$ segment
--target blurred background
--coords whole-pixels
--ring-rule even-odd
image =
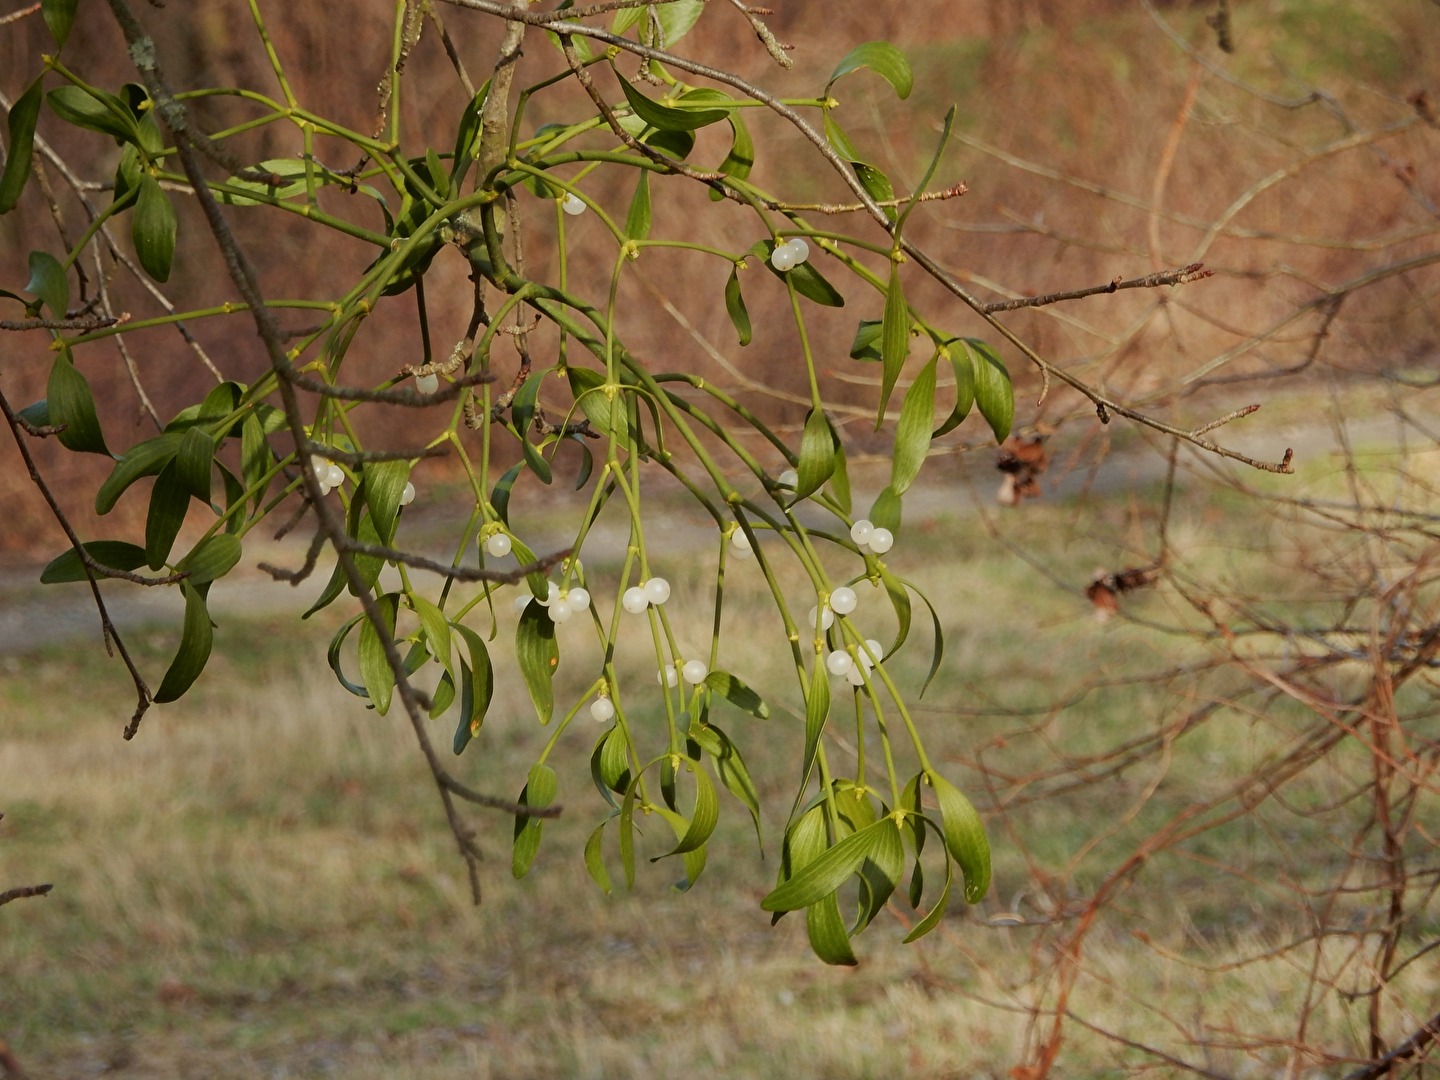
[[[650,867],[631,896],[606,897],[586,879],[578,853],[604,809],[585,780],[589,741],[577,736],[557,760],[566,808],[528,879],[509,878],[510,822],[496,818],[485,905],[477,911],[408,733],[335,687],[319,635],[295,619],[320,586],[276,586],[252,569],[262,556],[297,562],[307,537],[275,542],[217,589],[217,655],[194,692],[121,744],[130,683],[103,653],[83,589],[34,583],[65,541],[8,438],[0,452],[0,888],[53,880],[53,895],[0,906],[0,1032],[34,1076],[628,1076],[693,1067],[731,1076],[1294,1076],[1420,1076],[1440,1028],[1436,838],[1437,432],[1440,413],[1440,8],[1430,0],[1055,0],[780,3],[767,21],[796,62],[782,72],[735,9],[715,0],[681,51],[796,99],[820,95],[837,58],[863,40],[901,45],[916,71],[908,102],[864,72],[837,83],[838,116],[860,149],[905,192],[920,180],[953,103],[956,132],[931,189],[964,183],[968,193],[918,208],[906,233],[985,302],[1041,295],[1203,262],[1215,276],[1173,289],[1126,291],[1002,316],[1048,361],[1188,432],[1254,403],[1264,407],[1208,436],[1266,462],[1295,450],[1295,476],[1268,475],[1200,454],[1096,410],[995,341],[1015,380],[1017,440],[1000,453],[977,416],[937,443],[891,562],[926,584],[946,639],[945,668],[921,705],[937,754],[985,814],[997,857],[992,896],[917,945],[901,946],[909,906],[862,938],[858,971],[825,970],[809,956],[797,918],[770,929],[757,905],[776,869],[757,857],[747,814],[730,802],[697,895],[672,893],[669,866]],[[656,367],[702,373],[796,440],[809,400],[785,293],[744,277],[756,341],[740,350],[723,307],[724,270],[682,252],[649,251],[623,279],[620,302],[629,347]],[[373,131],[393,9],[294,5],[265,12],[301,102],[360,131]],[[172,87],[273,84],[244,2],[141,11]],[[858,318],[880,318],[879,297],[848,288],[846,306],[807,325],[862,504],[884,484],[891,434],[872,432],[877,375],[847,356]],[[373,248],[236,208],[231,215],[270,297],[329,299],[372,260]],[[73,242],[86,213],[52,160],[36,153],[46,177],[0,225],[0,286],[19,291],[29,250],[61,250],[46,187]],[[430,29],[411,56],[402,106],[407,143],[448,150],[467,97]],[[513,795],[538,746],[523,690],[502,684],[484,735],[460,768],[479,787]],[[143,531],[144,500],[131,495],[103,522],[88,507],[107,463],[32,439],[38,464],[83,538]],[[791,201],[847,201],[848,193],[789,128],[755,109],[756,182]],[[752,221],[680,178],[655,179],[653,232],[741,250],[760,238]],[[162,421],[216,380],[173,327],[128,336],[131,360]],[[712,541],[678,499],[655,533],[699,641],[708,633]],[[420,359],[415,304],[410,294],[382,304],[351,348],[352,381],[375,382]],[[112,341],[78,352],[116,451],[155,431]],[[192,309],[231,299],[229,281],[194,207],[183,203],[171,302]],[[726,717],[746,743],[763,802],[785,804],[801,719],[782,707],[769,722]],[[64,62],[111,90],[135,77],[107,13],[84,6]],[[179,602],[113,588],[118,617],[156,678],[173,651]],[[267,365],[244,315],[195,320],[187,327],[224,376],[249,382]],[[440,460],[416,470],[426,500],[405,520],[421,550],[452,538],[459,478]],[[0,25],[0,91],[13,103],[52,46],[38,15]],[[433,334],[447,344],[463,335],[471,296],[462,259],[443,251],[426,285]],[[43,334],[6,334],[0,388],[18,406],[43,396],[51,355]],[[41,133],[80,181],[109,183],[119,149],[41,118]],[[491,18],[445,6],[439,12],[477,84],[499,39]],[[908,275],[906,298],[957,334],[994,339],[980,320],[919,274]],[[605,302],[614,244],[593,219],[570,229],[572,281],[593,257],[592,301]],[[774,704],[793,696],[781,660],[760,647],[729,657]],[[553,206],[526,196],[529,272],[552,274]],[[526,534],[562,541],[567,495],[528,490]],[[278,124],[231,140],[244,160],[299,156],[295,133]],[[586,114],[589,101],[566,86],[532,105],[532,126]],[[622,220],[634,178],[598,170],[585,191]],[[758,580],[736,580],[726,619],[773,619]],[[560,70],[559,53],[532,34],[517,77],[523,85]],[[244,120],[244,101],[205,97],[193,106],[211,129]],[[116,273],[116,304],[137,318],[161,312],[157,299]],[[410,419],[375,418],[376,445],[411,445]],[[330,192],[334,211],[381,229],[379,211]],[[918,688],[931,655],[913,644],[896,669]],[[718,164],[727,145],[703,131],[693,161]],[[589,682],[567,653],[558,700]],[[1000,506],[1022,462],[1036,490]],[[763,821],[769,853],[783,822]]]

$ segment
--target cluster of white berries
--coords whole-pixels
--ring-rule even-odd
[[[678,684],[680,678],[690,685],[697,685],[704,681],[709,673],[707,665],[699,660],[690,660],[684,662],[678,670],[674,664],[666,664],[663,671],[657,672],[657,682],[668,688],[675,688]]]
[[[833,625],[835,614],[846,615],[853,613],[858,605],[858,598],[855,592],[847,586],[842,586],[835,589],[830,595],[828,602],[821,608],[812,606],[808,613],[808,620],[812,628],[817,626],[822,631],[828,630]]]
[[[831,652],[826,659],[826,666],[830,673],[836,676],[845,676],[850,683],[857,687],[863,685],[865,672],[871,669],[875,661],[883,658],[883,646],[876,639],[866,639],[864,649],[857,651],[858,661],[845,651]],[[827,603],[822,607],[811,607],[807,615],[811,627],[823,632],[833,627],[835,615],[847,616],[853,613],[858,605],[858,596],[849,586],[840,586],[831,592]]]
[[[862,549],[868,547],[871,552],[878,555],[885,554],[893,547],[894,539],[893,533],[886,528],[874,526],[868,519],[859,519],[851,527],[850,534],[853,541]]]
[[[536,597],[531,593],[523,592],[515,598],[514,607],[517,612],[522,612],[533,602],[545,607],[551,621],[558,624],[566,622],[577,612],[586,610],[590,605],[591,597],[587,589],[577,586],[564,591],[552,580],[548,585],[547,595],[543,598]]]
[[[328,495],[330,491],[343,485],[346,475],[343,469],[337,464],[318,455],[311,455],[310,466],[313,474],[320,488],[321,496]],[[399,506],[409,506],[414,500],[417,492],[412,482],[407,481],[399,499]]]
[[[346,476],[342,468],[337,464],[317,455],[311,457],[310,464],[314,476],[320,488],[322,497],[345,482]]]
[[[567,192],[564,196],[561,202],[561,207],[565,214],[572,216],[576,216],[582,214],[587,208],[587,204],[573,193]]]
[[[864,648],[857,651],[858,661],[845,651],[835,651],[830,653],[826,659],[827,670],[833,675],[844,676],[851,685],[858,687],[864,684],[864,673],[872,669],[875,661],[883,659],[883,645],[875,639],[865,639]]]
[[[783,272],[788,271],[807,261],[809,254],[809,246],[805,240],[799,237],[794,237],[784,242],[776,245],[771,254],[770,261],[775,270]]]
[[[633,614],[641,614],[651,605],[663,605],[671,596],[671,588],[667,580],[662,577],[652,577],[641,585],[628,588],[622,596],[621,603],[626,612]]]

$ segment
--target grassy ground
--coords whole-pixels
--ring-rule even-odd
[[[593,725],[575,727],[554,759],[565,807],[528,879],[509,876],[509,820],[489,818],[484,906],[471,908],[462,870],[410,735],[397,715],[379,719],[334,685],[320,646],[289,621],[225,622],[207,675],[181,703],[153,712],[133,744],[120,742],[129,686],[117,664],[99,664],[94,648],[65,647],[5,658],[1,670],[0,883],[55,882],[53,895],[0,908],[0,1028],[34,1074],[242,1077],[626,1077],[696,1069],[733,1077],[1004,1076],[1034,1038],[1030,1008],[1045,1006],[1054,930],[1157,825],[1244,773],[1301,723],[1303,709],[1276,701],[1258,711],[1226,672],[1126,682],[1208,657],[1206,648],[1125,620],[1098,625],[1077,590],[1096,566],[1129,565],[1158,504],[1145,491],[1100,502],[1029,505],[1001,526],[1066,580],[1062,589],[998,545],[973,509],[911,529],[892,563],[926,580],[947,628],[947,669],[919,710],[932,756],[987,809],[998,869],[990,898],[915,946],[888,917],[861,939],[858,970],[828,970],[810,957],[799,918],[771,928],[757,903],[773,882],[776,834],[792,792],[802,724],[777,651],[743,621],[763,617],[757,575],[732,574],[726,665],[752,680],[777,707],[769,722],[731,714],[724,721],[747,755],[766,809],[767,862],[758,858],[747,814],[727,797],[707,874],[689,895],[672,891],[670,865],[645,866],[633,894],[602,895],[585,876],[579,849],[604,810],[587,777]],[[1343,820],[1259,811],[1159,858],[1099,916],[1069,1008],[1090,1024],[1192,1059],[1195,1043],[1227,1029],[1285,1038],[1302,1003],[1305,963],[1344,963],[1341,947],[1232,970],[1226,964],[1305,936],[1312,913],[1296,896],[1344,874]],[[1261,538],[1227,496],[1183,499],[1171,535],[1211,572],[1284,605],[1294,595],[1269,580]],[[502,684],[482,738],[459,763],[462,779],[512,795],[542,742],[532,712],[497,655]],[[1068,791],[1055,771],[1168,724],[1184,709],[1232,693],[1237,703],[1159,754],[1105,781]],[[1111,1076],[1154,1059],[1071,1023],[1061,1060],[1065,1076]],[[1364,1007],[1331,997],[1312,1013],[1310,1039],[1356,1054]],[[1271,1075],[1286,1058],[1282,1047],[1209,1048],[1205,1059],[1238,1075]],[[562,636],[561,703],[590,681],[582,635]],[[1290,787],[1290,800],[1319,806],[1336,797],[1345,761]],[[1179,601],[1166,591],[1125,598],[1132,614],[1179,626]],[[697,642],[707,622],[697,564],[670,603],[690,603]],[[915,687],[930,659],[922,640],[895,661],[901,682]],[[163,665],[173,642],[158,630],[133,641],[152,671]],[[842,765],[854,742],[839,728],[829,751]],[[1421,964],[1406,977],[1435,992],[1440,979]],[[434,735],[446,746],[451,720],[439,720]],[[975,770],[983,748],[991,792]]]

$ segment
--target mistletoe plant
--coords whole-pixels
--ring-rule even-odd
[[[909,903],[924,910],[907,941],[938,925],[958,874],[966,901],[980,901],[990,884],[990,850],[972,803],[933,766],[890,662],[908,647],[917,587],[890,566],[904,499],[937,439],[977,408],[999,441],[1010,431],[1014,398],[1005,365],[989,344],[953,332],[906,301],[909,274],[928,274],[1032,360],[1106,409],[1156,425],[1043,362],[904,236],[917,205],[964,189],[929,190],[955,115],[951,109],[920,185],[901,194],[840,127],[834,83],[867,70],[906,98],[913,75],[897,48],[874,41],[849,51],[814,98],[788,100],[672,51],[705,11],[703,0],[610,3],[535,13],[524,2],[450,0],[469,17],[504,21],[492,78],[475,89],[432,3],[397,0],[377,130],[367,135],[311,110],[297,98],[259,7],[248,3],[279,92],[228,86],[180,89],[167,83],[155,44],[123,0],[108,0],[140,80],[107,90],[54,54],[10,109],[0,213],[17,207],[37,153],[51,153],[36,126],[64,123],[115,141],[122,148],[111,186],[73,187],[90,216],[83,234],[60,251],[32,251],[27,284],[2,296],[25,310],[21,326],[53,336],[46,400],[5,413],[28,460],[23,433],[115,461],[94,499],[99,515],[149,490],[144,538],[81,540],[51,500],[73,546],[44,570],[44,582],[91,582],[112,578],[181,590],[185,609],[180,648],[153,692],[105,621],[133,676],[139,699],[128,738],[149,704],[178,700],[203,672],[213,643],[208,594],[242,559],[246,538],[274,515],[313,512],[317,530],[302,568],[269,572],[299,583],[328,545],[338,563],[307,615],[340,601],[356,609],[330,642],[329,661],[342,685],[384,715],[399,701],[431,769],[478,898],[477,843],[459,808],[466,802],[514,814],[513,872],[529,870],[560,785],[547,760],[562,737],[583,738],[582,714],[603,726],[589,760],[603,810],[583,853],[590,875],[607,892],[616,858],[628,886],[635,876],[637,817],[669,825],[688,887],[701,873],[720,809],[716,780],[759,822],[760,805],[739,744],[714,720],[721,700],[763,720],[770,710],[740,672],[719,668],[726,561],[754,557],[782,622],[805,739],[773,888],[761,905],[776,916],[804,910],[812,947],[828,963],[854,963],[851,944],[906,879]],[[753,337],[745,294],[772,289],[789,300],[810,405],[797,446],[679,357],[668,372],[625,345],[630,326],[616,296],[630,266],[658,246],[729,270],[722,297],[740,347]],[[220,316],[252,321],[269,368],[249,384],[226,378],[147,438],[121,449],[106,439],[83,366],[93,343]],[[809,327],[849,304],[863,311],[850,356],[879,365],[878,428],[903,374],[910,377],[894,425],[890,483],[863,514],[853,508],[843,443],[828,412]],[[474,791],[451,775],[427,733],[427,719],[454,716],[454,753],[479,753],[497,672],[489,653],[500,613],[515,607],[518,668],[540,723],[554,726],[515,803]],[[670,588],[646,548],[647,492],[680,483],[714,523],[714,630],[707,652],[684,652],[671,625]],[[162,284],[186,268],[175,261],[177,227],[202,221],[223,255],[233,289],[208,307],[128,320],[114,316],[105,275],[85,276],[86,252]],[[252,229],[330,230],[368,251],[371,262],[353,281],[324,280],[318,300],[266,297],[244,247]],[[750,180],[757,151],[744,117],[758,107],[783,117],[854,195],[850,205],[801,205]],[[411,467],[440,453],[459,463],[467,512],[448,563],[407,551],[404,506],[416,497]],[[465,91],[449,138],[430,146],[401,124],[407,60],[430,25],[445,44]],[[543,501],[558,448],[578,446],[588,503],[565,551],[535,553],[509,525],[521,492]],[[421,358],[374,385],[347,378],[347,358],[378,308],[418,302]],[[652,181],[663,176],[704,184],[738,247],[652,235]],[[426,276],[447,259],[463,259],[474,286],[469,329],[451,349],[430,350]],[[593,524],[612,505],[629,520],[629,541],[618,574],[587,573],[582,561]],[[423,407],[412,445],[397,451],[366,448],[361,412]],[[576,214],[598,219],[614,245],[609,275],[572,265],[565,238]],[[583,624],[564,646],[594,677],[578,700],[555,702],[559,623]],[[531,105],[570,82],[589,104],[563,121],[534,126]],[[554,222],[553,275],[528,273],[522,242],[541,217]],[[294,156],[256,161],[246,155],[246,134],[270,125],[293,130]],[[616,645],[630,636],[649,641],[659,680],[621,678]],[[855,727],[853,774],[839,773],[824,737],[847,711]],[[633,196],[621,222],[591,194],[607,173],[629,175]],[[558,58],[558,71],[516,92],[522,42]],[[44,0],[40,9],[60,52],[77,16],[77,0]],[[218,95],[240,102],[248,118],[205,131],[196,105]],[[887,597],[898,627],[892,641],[874,640],[861,594]],[[543,320],[559,338],[553,363],[533,363],[526,335]],[[697,131],[721,129],[730,148],[719,164],[694,161]],[[791,63],[756,11],[731,0],[781,66]],[[286,333],[277,316],[297,308],[320,320],[301,334]],[[946,867],[939,883],[919,871],[931,835]],[[810,585],[799,601],[781,586],[787,559]],[[204,537],[178,551],[182,523],[204,516]],[[953,374],[953,401],[937,425],[937,383]],[[514,342],[518,369],[502,365],[499,342]],[[834,227],[848,215],[861,217],[869,233]],[[352,194],[344,217],[326,191]],[[942,662],[938,618],[930,678]]]

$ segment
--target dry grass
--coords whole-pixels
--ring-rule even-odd
[[[1309,721],[1292,702],[1254,699],[1226,669],[1173,674],[1215,652],[1125,621],[1096,626],[1078,589],[1095,565],[1120,565],[1154,520],[1153,492],[1136,489],[1113,498],[1029,505],[998,528],[1062,574],[1058,589],[995,543],[974,506],[911,529],[897,565],[923,574],[948,628],[947,672],[922,709],[933,755],[988,808],[998,870],[991,898],[914,947],[895,925],[866,934],[858,971],[826,970],[809,955],[798,919],[771,929],[757,906],[775,871],[757,858],[746,814],[728,799],[706,876],[689,896],[670,891],[671,869],[647,865],[633,894],[604,897],[585,877],[578,850],[603,809],[588,780],[589,731],[576,727],[555,758],[565,809],[527,880],[509,878],[509,821],[493,819],[484,907],[474,909],[422,767],[397,717],[377,718],[335,687],[316,645],[286,622],[223,623],[213,668],[183,702],[155,713],[132,745],[119,742],[125,679],[88,650],[57,649],[6,659],[0,693],[8,730],[0,749],[0,863],[6,883],[55,882],[53,895],[0,908],[0,1010],[6,1035],[35,1075],[254,1076],[625,1077],[694,1068],[725,1076],[1003,1076],[1045,1034],[1057,945],[1100,883],[1171,816],[1244,774]],[[1121,1075],[1156,1060],[1098,1032],[1110,1032],[1237,1077],[1278,1075],[1302,1013],[1313,1045],[1361,1057],[1364,1004],[1315,991],[1311,967],[1364,977],[1346,936],[1303,947],[1325,892],[1347,878],[1345,838],[1364,808],[1307,814],[1336,798],[1365,752],[1356,745],[1288,787],[1284,808],[1272,805],[1157,854],[1100,912],[1085,941],[1059,1068],[1071,1076]],[[1238,597],[1303,607],[1305,585],[1277,590],[1272,568],[1298,540],[1294,530],[1258,536],[1235,511],[1242,495],[1191,491],[1172,516],[1171,543]],[[529,706],[507,682],[462,775],[484,789],[515,789],[539,746]],[[770,722],[725,717],[757,775],[771,844],[792,784],[800,720],[780,707]],[[1160,755],[1073,791],[1045,774],[1162,727],[1182,711],[1228,695],[1233,702]],[[759,647],[726,658],[778,704],[792,697],[774,653]],[[1184,605],[1168,590],[1126,599],[1127,611],[1148,620],[1183,621]],[[563,641],[561,702],[589,680],[579,635]],[[1406,1000],[1434,1000],[1440,977],[1422,962],[1401,979]],[[730,580],[736,620],[761,611],[756,581]],[[929,661],[921,642],[896,662],[903,681],[916,681]],[[1369,909],[1339,897],[1326,925],[1365,922]],[[171,642],[159,633],[138,642],[151,668],[163,663]],[[673,604],[705,601],[699,579],[678,582]],[[1405,932],[1412,944],[1434,935],[1434,907]],[[1341,480],[1311,474],[1310,497],[1335,493]],[[843,759],[847,743],[840,727],[830,752]],[[639,686],[645,660],[627,659]]]

